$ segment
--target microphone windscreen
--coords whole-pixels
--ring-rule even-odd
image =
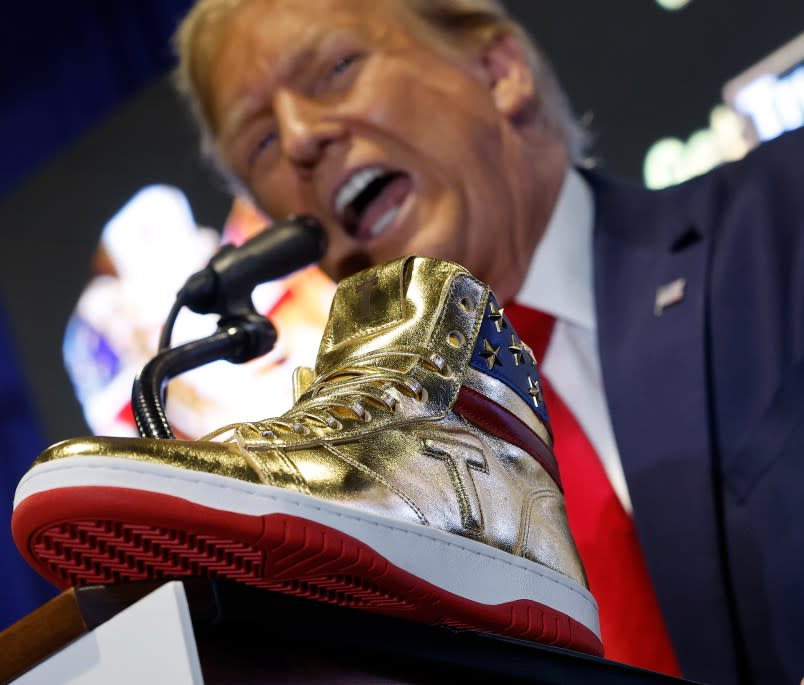
[[[234,290],[239,292],[250,291],[258,284],[285,276],[319,260],[325,253],[327,245],[326,233],[320,223],[312,216],[302,215],[289,218],[263,231],[235,249],[222,251],[211,258],[209,265],[218,276],[219,287],[226,291]]]
[[[327,241],[325,230],[318,220],[308,215],[300,215],[291,217],[263,231],[239,246],[225,245],[209,261],[206,267],[189,278],[180,292],[180,300],[193,311],[203,314],[217,312],[224,315],[229,304],[249,297],[254,288],[259,284],[286,276],[319,260],[326,253]]]

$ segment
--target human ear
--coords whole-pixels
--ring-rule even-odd
[[[536,104],[536,91],[532,72],[524,48],[516,37],[508,34],[495,37],[487,46],[482,55],[482,65],[490,86],[495,106],[503,115],[513,121],[521,120]]]

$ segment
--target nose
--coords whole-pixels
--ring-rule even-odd
[[[340,138],[344,133],[344,127],[333,117],[330,109],[324,105],[302,95],[283,88],[276,94],[274,106],[278,124],[282,150],[286,157],[296,166],[304,170],[312,170],[318,163],[329,145]]]

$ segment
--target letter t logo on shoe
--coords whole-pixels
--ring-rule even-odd
[[[362,320],[368,319],[372,314],[371,301],[372,294],[378,286],[378,279],[377,275],[373,275],[372,277],[356,286],[359,293],[359,318]]]

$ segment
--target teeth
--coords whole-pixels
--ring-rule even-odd
[[[338,216],[342,216],[344,210],[369,184],[387,172],[383,169],[378,167],[369,167],[360,170],[350,176],[337,192],[335,203],[335,211]]]
[[[399,207],[392,207],[371,227],[370,232],[372,236],[376,236],[383,232],[396,217],[400,209]]]

